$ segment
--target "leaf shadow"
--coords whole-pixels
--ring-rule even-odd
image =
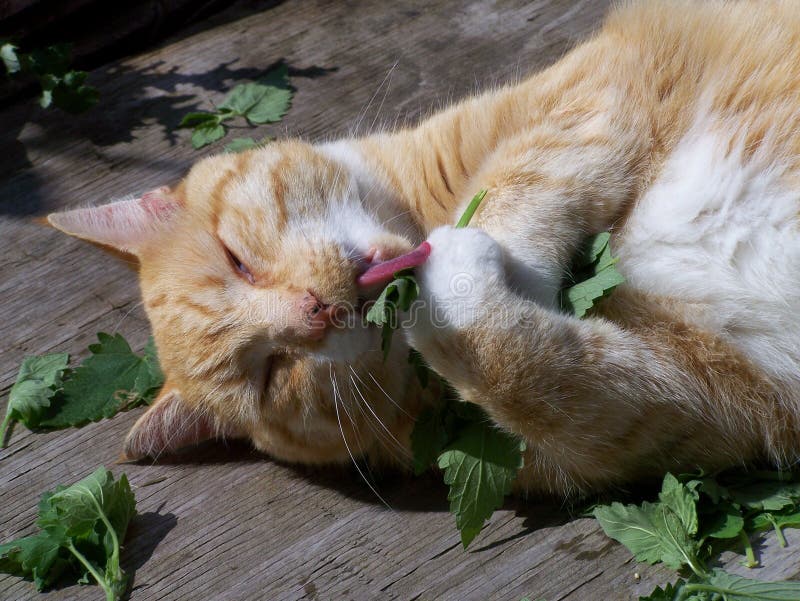
[[[109,171],[119,168],[120,164],[140,163],[164,173],[164,179],[180,177],[197,157],[189,153],[175,153],[155,142],[150,143],[150,149],[158,158],[141,155],[119,145],[132,144],[144,128],[158,127],[168,148],[179,143],[178,124],[187,112],[213,110],[212,98],[218,98],[238,83],[257,80],[273,69],[286,65],[290,78],[318,78],[335,71],[338,67],[311,66],[303,68],[293,67],[282,57],[264,68],[234,67],[238,58],[230,58],[201,73],[184,73],[179,66],[167,66],[165,60],[155,59],[145,66],[135,67],[123,63],[104,66],[92,72],[88,81],[101,90],[100,103],[82,115],[68,116],[59,110],[42,110],[26,100],[2,112],[3,119],[8,125],[0,134],[0,140],[6,151],[0,170],[0,180],[6,180],[4,188],[15,191],[0,200],[0,215],[31,216],[56,207],[49,199],[56,196],[51,183],[44,181],[28,156],[54,156],[60,162],[75,162],[87,154],[107,165]],[[247,129],[262,138],[267,132],[261,128]],[[25,128],[24,140],[18,139]]]
[[[171,513],[160,514],[163,505],[156,511],[137,514],[131,522],[126,537],[124,545],[125,549],[121,557],[121,567],[129,577],[132,584],[128,591],[128,596],[137,588],[135,580],[136,571],[144,565],[151,557],[155,549],[172,529],[177,525],[177,517]]]

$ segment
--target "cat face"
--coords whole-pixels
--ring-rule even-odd
[[[259,150],[210,157],[197,164],[175,190],[159,189],[137,199],[51,215],[49,221],[63,231],[137,257],[139,264],[141,291],[167,381],[157,401],[137,423],[126,440],[125,453],[132,458],[158,454],[216,435],[250,438],[258,448],[282,460],[315,463],[349,460],[348,454],[374,453],[383,438],[401,436],[409,421],[401,404],[407,385],[406,350],[398,336],[390,358],[384,364],[378,329],[365,326],[361,315],[364,302],[374,291],[358,289],[355,278],[375,260],[390,258],[411,249],[412,242],[385,227],[349,168],[323,151],[299,142],[282,142]]]

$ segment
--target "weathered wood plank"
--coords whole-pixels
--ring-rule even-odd
[[[148,332],[131,271],[111,258],[30,222],[28,218],[56,208],[101,201],[176,180],[201,155],[188,145],[188,133],[173,130],[183,113],[221,99],[225,89],[283,59],[290,66],[297,92],[292,110],[281,125],[258,128],[253,134],[300,135],[317,140],[416,118],[475,89],[510,80],[552,62],[597,25],[609,2],[474,0],[466,2],[317,2],[285,3],[269,11],[233,20],[224,13],[214,25],[153,51],[95,70],[90,77],[103,94],[101,106],[75,119],[18,104],[0,111],[0,145],[7,152],[0,167],[0,372],[0,396],[10,387],[22,355],[59,349],[81,354],[98,330],[120,331],[141,348]],[[552,502],[514,501],[496,515],[468,552],[462,551],[439,479],[381,475],[379,487],[392,509],[383,507],[353,472],[345,469],[299,470],[273,463],[239,444],[207,446],[162,464],[116,466],[130,476],[140,507],[125,548],[125,568],[135,572],[132,601],[214,599],[518,599],[525,595],[549,600],[632,599],[673,577],[667,569],[635,565],[625,550],[604,537],[592,519],[573,519]],[[0,541],[31,532],[39,493],[61,482],[75,481],[102,463],[113,464],[123,436],[138,415],[138,411],[80,429],[34,435],[19,427],[8,450],[0,452]],[[0,599],[98,599],[98,588],[73,586],[39,596],[29,582],[0,576]],[[782,551],[769,537],[759,577],[796,577],[800,572],[796,533],[788,532],[790,548]],[[725,564],[744,572],[731,554]]]

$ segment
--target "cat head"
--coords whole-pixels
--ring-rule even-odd
[[[399,234],[420,235],[410,223],[387,215],[391,209],[348,161],[336,159],[341,149],[335,145],[316,147],[298,142],[280,142],[257,150],[208,157],[195,165],[179,186],[151,191],[137,198],[49,215],[48,222],[64,232],[127,255],[138,263],[141,291],[167,381],[158,398],[134,426],[126,440],[124,454],[130,458],[154,456],[216,436],[250,438],[256,447],[282,460],[307,463],[347,461],[349,453],[373,453],[386,432],[410,427],[402,402],[408,386],[407,351],[397,336],[390,357],[384,363],[378,328],[364,326],[360,308],[369,292],[357,288],[356,277],[373,261],[390,258],[411,249],[413,241]]]

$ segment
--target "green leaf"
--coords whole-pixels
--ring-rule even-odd
[[[623,277],[617,270],[615,266],[617,259],[612,256],[609,244],[610,236],[609,232],[603,232],[589,239],[584,250],[576,261],[574,267],[574,284],[563,289],[561,295],[561,303],[563,309],[570,312],[577,317],[584,317],[597,301],[612,292],[615,287],[625,282]]]
[[[17,53],[18,47],[10,43],[5,43],[0,46],[0,57],[5,67],[6,71],[9,75],[18,73],[21,69],[20,60]]]
[[[128,580],[119,565],[120,548],[130,521],[135,514],[135,499],[125,475],[115,482],[112,473],[102,467],[82,480],[66,488],[60,488],[51,494],[44,495],[40,507],[40,514],[36,524],[50,536],[68,538],[68,548],[81,562],[104,589],[114,592],[116,599],[123,594]],[[89,559],[78,551],[79,543],[87,541],[101,540],[105,559],[104,574],[99,575]]]
[[[52,494],[45,496],[40,507],[40,516],[36,523],[44,530],[63,531],[65,535],[71,538],[81,538],[89,536],[99,522],[105,519],[110,521],[118,537],[123,538],[130,520],[135,512],[135,501],[126,477],[123,475],[116,483],[111,472],[102,467],[82,480],[68,487],[58,489]]]
[[[679,580],[673,584],[667,584],[663,589],[657,586],[651,594],[645,597],[639,597],[639,601],[674,601],[679,598],[678,594],[681,590],[684,584],[685,584],[683,580]]]
[[[437,462],[437,458],[448,443],[449,437],[444,421],[446,416],[441,408],[428,407],[420,413],[416,420],[411,436],[411,447],[413,455],[413,467],[415,475],[420,475],[429,469],[431,465]]]
[[[56,353],[39,356],[27,357],[22,363],[15,383],[10,390],[8,404],[0,435],[5,448],[10,425],[14,421],[21,421],[28,429],[37,427],[42,416],[49,406],[50,402],[61,382],[63,373],[68,368],[69,358],[68,353]]]
[[[365,316],[366,321],[383,327],[382,336],[382,348],[385,359],[388,355],[390,348],[393,331],[399,326],[398,311],[408,311],[411,305],[417,298],[419,294],[419,285],[411,272],[397,272],[393,281],[386,286]]]
[[[55,582],[69,565],[70,561],[70,553],[63,547],[64,539],[42,532],[35,535],[19,539],[0,545],[0,572],[15,575],[32,579],[40,591]]]
[[[477,209],[487,194],[487,190],[484,189],[479,191],[471,200],[467,207],[455,226],[455,228],[462,228],[467,227]]]
[[[661,561],[676,570],[687,564],[699,575],[705,572],[696,560],[699,543],[690,536],[697,531],[697,517],[692,498],[692,492],[670,475],[665,479],[659,503],[644,502],[641,506],[629,505],[625,506],[617,502],[607,505],[596,507],[593,512],[606,534],[624,545],[633,553],[637,560],[653,564]]]
[[[784,548],[787,543],[782,531],[785,527],[800,527],[800,509],[794,508],[787,508],[780,512],[774,512],[770,511],[759,513],[749,518],[747,524],[749,530],[753,531],[771,528],[774,529],[780,545]]]
[[[224,150],[227,152],[235,153],[253,149],[262,147],[269,142],[269,138],[263,138],[260,142],[252,138],[234,138],[230,143],[224,146]]]
[[[51,405],[39,423],[39,427],[56,428],[82,425],[89,422],[111,417],[121,410],[134,407],[150,400],[157,389],[163,382],[163,375],[158,368],[153,348],[149,356],[141,357],[132,352],[129,345],[122,336],[98,333],[99,343],[89,346],[92,355],[83,361],[81,365],[72,372],[57,395],[51,401]]]
[[[743,530],[745,525],[745,521],[739,508],[731,503],[723,503],[718,506],[716,511],[704,520],[704,524],[702,533],[703,538],[708,537],[719,539],[727,539],[736,538]]]
[[[160,365],[155,344],[154,338],[150,336],[144,350],[144,354],[143,359],[147,365],[150,377],[149,388],[143,392],[142,399],[143,403],[150,404],[164,384],[165,377]]]
[[[697,492],[692,490],[688,487],[680,482],[673,475],[668,473],[664,478],[662,484],[662,489],[659,494],[659,498],[662,504],[674,512],[685,528],[688,533],[692,535],[697,533],[698,525],[698,521],[696,509],[696,504],[698,497]]]
[[[422,388],[426,389],[429,384],[431,374],[431,370],[420,353],[414,349],[409,349],[408,362],[413,368],[419,382]]]
[[[582,252],[576,260],[577,267],[586,267],[596,263],[603,253],[608,247],[610,240],[610,232],[605,231],[598,234],[588,239]]]
[[[246,117],[251,123],[260,124],[279,121],[289,108],[292,95],[289,85],[287,66],[281,66],[266,76],[263,81],[237,85],[226,99],[219,105],[219,109],[230,111],[238,115]]]
[[[219,116],[213,113],[201,112],[191,112],[184,116],[179,124],[179,128],[195,127],[199,125],[211,123],[215,124],[219,124],[220,120]]]
[[[199,149],[224,137],[226,132],[224,126],[218,123],[208,122],[195,127],[191,138],[193,149]]]
[[[50,92],[50,98],[55,106],[70,113],[76,114],[84,112],[96,104],[99,98],[99,93],[96,88],[84,84],[88,74],[83,71],[69,71],[60,78],[52,88],[48,88]]]
[[[767,582],[749,579],[734,575],[716,568],[705,582],[685,584],[684,591],[703,591],[715,593],[721,596],[726,601],[797,601],[800,597],[800,582]]]
[[[57,44],[46,47],[37,49],[20,55],[22,69],[39,76],[54,76],[59,78],[65,74],[69,69],[72,49],[70,44]]]
[[[135,500],[125,475],[115,482],[111,473],[102,467],[82,480],[68,487],[58,486],[56,490],[44,493],[39,504],[38,526],[42,529],[39,534],[0,545],[0,571],[33,578],[40,590],[56,581],[62,574],[71,573],[79,583],[89,582],[89,575],[106,591],[106,598],[113,601],[122,597],[127,587],[127,578],[119,566],[121,545],[130,521],[135,513]]]
[[[779,479],[774,480],[763,480],[750,483],[743,486],[729,488],[731,497],[734,501],[749,509],[776,511],[793,506],[795,502],[800,500],[800,482],[795,482]]]
[[[461,533],[462,544],[466,548],[479,532],[485,521],[503,502],[505,496],[510,493],[514,481],[523,464],[522,451],[524,447],[519,440],[498,429],[489,423],[476,423],[466,425],[438,458],[438,466],[444,470],[444,482],[450,486],[448,497],[451,512],[455,515],[457,526]]]

